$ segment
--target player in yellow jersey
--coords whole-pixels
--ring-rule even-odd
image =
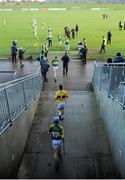
[[[59,115],[59,119],[62,120],[64,119],[64,113],[65,101],[67,97],[68,99],[68,92],[65,90],[64,90],[62,85],[60,83],[59,88],[59,90],[57,90],[55,96],[55,100],[58,104]]]

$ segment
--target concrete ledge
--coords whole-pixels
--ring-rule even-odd
[[[125,178],[125,112],[119,103],[116,102],[101,91],[97,90],[94,86],[94,89],[96,97],[97,104],[100,112],[100,115],[104,121],[105,125],[109,138],[111,149],[114,159],[116,166],[122,177],[123,178]]]
[[[8,178],[13,177],[16,172],[16,168],[17,169],[20,162],[21,157],[24,150],[25,145],[28,137],[29,131],[31,127],[33,119],[37,106],[38,101],[39,99],[39,95],[28,107],[24,112],[20,114],[16,121],[14,121],[13,125],[8,128],[0,137],[0,178]]]

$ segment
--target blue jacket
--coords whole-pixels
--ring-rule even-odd
[[[45,61],[47,60],[45,60],[44,59],[40,61],[41,68],[42,72],[47,72],[49,68],[49,64]]]
[[[120,56],[116,56],[113,61],[113,63],[125,63],[125,60]]]
[[[11,48],[11,50],[12,54],[16,54],[18,50],[16,46],[17,45],[13,45]]]

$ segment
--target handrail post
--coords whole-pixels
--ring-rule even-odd
[[[15,81],[16,72],[15,70],[14,75],[14,79]]]
[[[113,66],[110,66],[110,69],[109,80],[108,93],[108,97],[110,97],[111,87],[112,75],[113,70]]]
[[[22,82],[23,92],[24,97],[25,109],[27,109],[26,97],[25,93],[24,82]]]
[[[42,87],[43,89],[43,78],[41,74],[40,73],[39,80],[39,89],[40,91]]]
[[[123,108],[125,111],[125,86],[124,84],[124,89],[123,102]]]
[[[92,79],[93,84],[95,87],[95,73],[96,65],[96,61],[94,61],[94,67]]]
[[[34,99],[35,101],[35,91],[34,82],[34,78],[32,78],[33,89]]]
[[[102,81],[101,83],[102,75],[102,66],[100,66],[100,72],[101,70],[100,75],[100,81],[99,90],[101,90],[101,85]]]
[[[9,114],[11,125],[12,123],[12,117],[10,108],[8,96],[6,87],[5,89],[4,92],[5,90],[5,94],[7,105],[7,109]]]

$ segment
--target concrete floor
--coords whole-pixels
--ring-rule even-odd
[[[105,131],[103,123],[99,116],[97,109],[95,96],[91,84],[93,63],[88,61],[87,65],[83,65],[80,61],[73,61],[70,63],[68,77],[62,78],[62,65],[60,65],[59,73],[57,83],[54,83],[53,78],[53,72],[51,67],[48,76],[49,82],[44,84],[42,93],[39,102],[38,106],[37,111],[34,117],[34,121],[31,130],[24,152],[17,176],[17,178],[24,178],[59,179],[63,178],[67,179],[90,178],[117,178],[117,171],[114,166],[112,159],[112,156]],[[63,84],[65,88],[69,93],[69,98],[66,103],[65,112],[65,120],[61,123],[64,127],[65,133],[65,150],[66,152],[62,159],[60,163],[60,169],[57,171],[55,171],[54,166],[54,161],[51,146],[51,137],[47,134],[48,127],[52,122],[53,117],[58,114],[57,108],[54,99],[55,90],[57,90],[59,83]]]
[[[0,60],[0,84],[5,83],[9,81],[15,80],[14,79],[14,74],[12,73],[1,73],[1,71],[14,71],[16,72],[15,79],[23,77],[37,72],[39,66],[39,62],[35,60],[33,61],[24,61],[25,66],[22,68],[20,68],[20,66],[19,62],[15,63],[13,63],[9,60]]]

